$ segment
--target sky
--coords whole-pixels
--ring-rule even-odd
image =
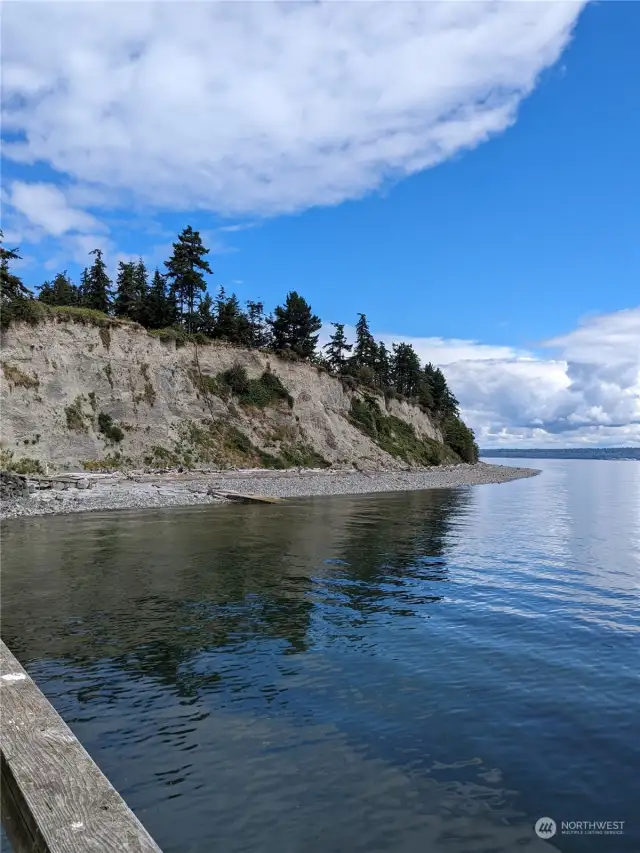
[[[212,293],[221,285],[244,300],[260,298],[272,309],[293,288],[305,296],[325,323],[342,322],[351,330],[362,311],[378,340],[412,342],[423,359],[441,366],[481,447],[640,446],[640,10],[640,2],[394,2],[56,2],[23,2],[2,3],[2,225],[7,245],[20,247],[19,273],[32,288],[66,268],[76,280],[92,249],[103,248],[113,271],[119,261],[142,256],[152,268],[166,260],[178,232],[188,224],[199,230],[210,251]]]

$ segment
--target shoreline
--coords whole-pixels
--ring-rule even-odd
[[[63,475],[69,481],[48,489],[35,491],[26,496],[4,500],[0,512],[0,519],[32,517],[112,510],[208,505],[229,502],[215,493],[225,491],[269,497],[287,498],[381,493],[504,483],[537,475],[541,470],[480,462],[474,465],[464,464],[406,471],[390,470],[369,472],[308,469],[263,470],[248,469],[219,472],[168,472],[157,474],[139,472],[109,475],[71,474]]]

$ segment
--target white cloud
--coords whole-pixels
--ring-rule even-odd
[[[46,3],[21,2],[3,7],[3,127],[8,134],[4,154],[28,165],[40,160],[77,182],[73,197],[95,204],[141,204],[178,209],[204,208],[227,214],[288,212],[358,197],[381,186],[388,179],[428,168],[505,130],[515,119],[519,103],[534,87],[540,72],[555,62],[566,45],[583,4],[579,2],[301,3]]]
[[[604,315],[587,317],[575,330],[544,344],[541,353],[454,339],[418,338],[379,333],[374,336],[388,344],[402,340],[412,344],[423,360],[441,366],[451,388],[460,402],[463,417],[474,430],[481,446],[517,446],[521,447],[591,445],[640,445],[640,311],[640,307]],[[325,324],[320,335],[324,343],[333,329]],[[350,340],[354,340],[354,328],[345,329]],[[553,350],[553,357],[544,357],[545,349]]]
[[[70,205],[62,191],[51,183],[28,183],[21,181],[14,181],[9,188],[7,203],[32,226],[53,237],[60,237],[70,232],[89,234],[103,231],[104,227],[95,217]]]

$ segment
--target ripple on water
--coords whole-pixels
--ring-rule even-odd
[[[562,850],[566,853],[601,853],[602,837],[556,837],[557,847],[536,838],[531,825],[544,813],[558,820],[627,820],[627,832],[614,840],[619,853],[640,849],[633,794],[640,758],[636,733],[638,710],[637,645],[640,536],[640,468],[632,463],[543,462],[543,475],[499,486],[295,501],[295,506],[224,506],[16,521],[6,526],[3,553],[3,628],[5,639],[166,851],[354,852],[467,851]]]

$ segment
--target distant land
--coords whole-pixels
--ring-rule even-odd
[[[608,460],[624,461],[635,460],[640,460],[640,448],[628,447],[590,448],[547,449],[480,449],[479,457],[526,458],[573,459]]]

